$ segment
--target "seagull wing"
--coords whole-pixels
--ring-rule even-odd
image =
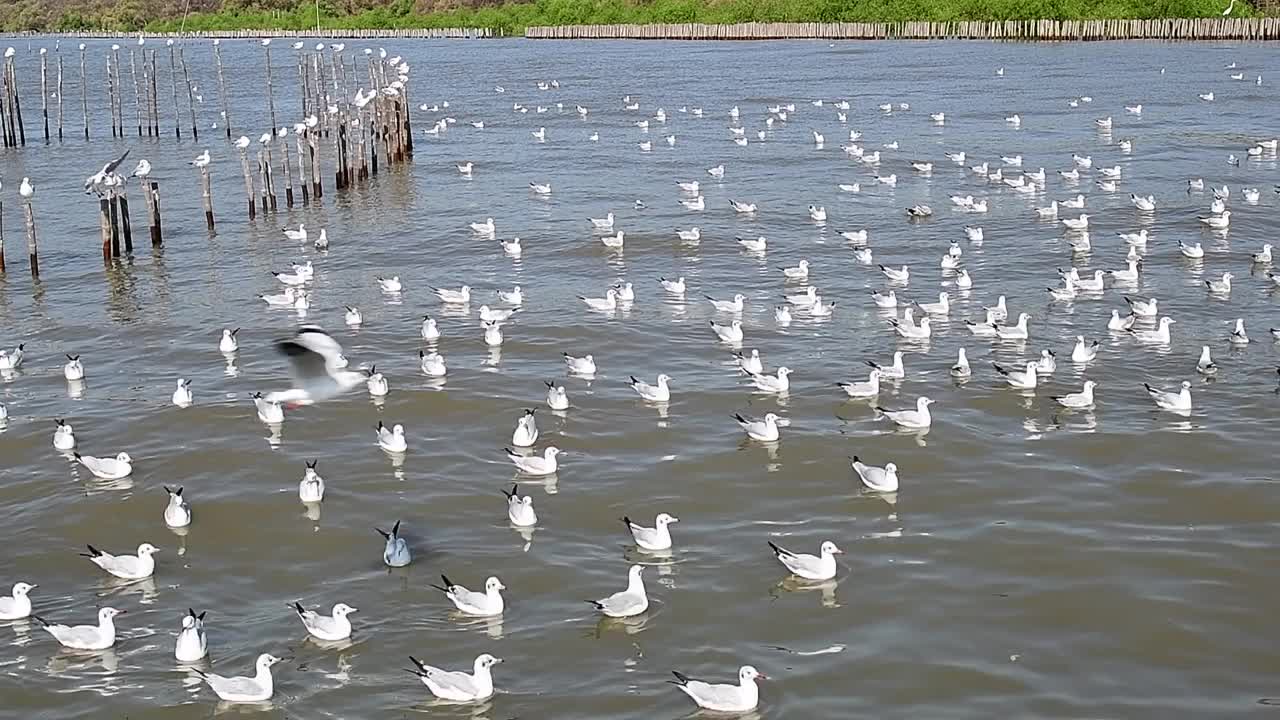
[[[305,390],[315,402],[338,394],[341,390],[340,386],[331,374],[331,370],[336,370],[337,357],[341,354],[341,345],[324,331],[316,327],[302,327],[293,338],[276,343],[277,349],[288,357],[291,367],[291,375],[299,389]]]
[[[105,175],[109,175],[115,172],[115,171],[127,157],[130,151],[127,149],[120,157],[104,166],[102,173]]]

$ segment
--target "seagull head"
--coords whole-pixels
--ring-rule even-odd
[[[844,554],[842,550],[836,546],[834,542],[830,541],[824,541],[821,546],[820,551],[822,555]]]
[[[116,457],[116,461],[123,463],[131,463],[131,459],[130,455],[126,452],[120,452]]]
[[[502,659],[486,653],[477,657],[474,664],[476,669],[486,669],[502,662]]]
[[[17,582],[12,589],[12,596],[16,598],[26,596],[30,591],[38,586],[33,584],[29,584],[25,582]]]
[[[332,614],[336,617],[344,617],[352,613],[357,612],[357,608],[352,607],[344,603],[338,603],[333,608]]]
[[[506,586],[495,576],[491,576],[486,581],[485,586],[486,592],[495,592],[506,589]]]
[[[740,682],[752,682],[758,679],[768,679],[768,676],[759,672],[754,666],[746,665],[741,667],[739,674]]]
[[[137,550],[138,557],[146,557],[158,553],[159,549],[149,543],[142,543]]]
[[[658,526],[664,526],[673,523],[679,522],[679,518],[663,512],[656,517],[655,521]]]

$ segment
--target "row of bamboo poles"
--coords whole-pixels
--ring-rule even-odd
[[[338,44],[294,51],[294,82],[298,83],[300,106],[277,114],[275,73],[271,46],[264,43],[261,70],[269,126],[250,129],[235,123],[228,97],[221,45],[214,44],[213,53],[221,112],[220,132],[228,140],[240,133],[234,144],[245,189],[248,220],[277,212],[282,178],[285,207],[321,202],[326,166],[333,168],[333,188],[342,191],[378,174],[380,165],[387,168],[411,160],[413,151],[407,66],[389,64],[384,54],[343,53]],[[195,93],[183,48],[171,43],[160,49],[111,46],[103,60],[101,77],[96,75],[98,57],[91,63],[83,43],[78,50],[80,90],[78,101],[84,139],[90,140],[89,83],[102,79],[105,96],[94,102],[94,130],[104,138],[106,125],[114,138],[161,136],[161,105],[171,104],[174,136],[180,140],[185,131],[199,141]],[[135,157],[85,189],[98,194],[102,255],[106,263],[134,251],[128,194]],[[39,50],[41,113],[44,143],[64,140],[64,59],[59,45],[51,53]],[[21,108],[16,54],[8,53],[1,68],[0,126],[5,147],[21,147],[28,141]],[[147,178],[149,170],[136,177],[144,200],[151,243],[158,248],[163,242],[159,184]],[[215,159],[208,149],[192,164],[197,169],[206,224],[210,237],[216,234],[212,188]],[[39,279],[39,264],[32,194],[22,196],[31,273]],[[2,204],[0,207],[0,275],[5,271]],[[50,65],[54,71],[55,105],[50,108]],[[161,81],[167,54],[168,86]]]
[[[149,38],[171,39],[194,38],[229,39],[291,38],[360,39],[397,38],[420,39],[463,39],[500,37],[504,35],[503,31],[490,28],[410,28],[388,29],[327,29],[291,30],[278,29],[189,31],[183,32],[147,32],[142,34]],[[56,37],[82,39],[126,39],[139,37],[139,33],[100,31],[88,30],[71,32],[46,32],[26,31],[15,33],[14,37]]]
[[[1033,41],[1091,41],[1145,39],[1172,40],[1229,40],[1262,41],[1280,39],[1280,17],[1241,18],[1208,18],[1126,19],[1110,20],[1034,20],[933,22],[917,21],[889,23],[749,23],[722,25],[692,23],[676,24],[538,26],[525,28],[525,37],[533,39],[665,39],[698,40],[829,39],[967,39]]]

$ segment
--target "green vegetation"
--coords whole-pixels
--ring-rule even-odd
[[[1096,19],[1186,17],[1218,17],[1225,6],[1225,0],[540,0],[494,3],[489,0],[320,0],[320,25],[336,29],[363,29],[481,27],[518,35],[529,25],[652,23],[829,22],[867,22],[1050,19]],[[174,31],[182,27],[183,4],[174,0],[93,0],[69,3],[64,0],[15,0],[0,4],[0,30],[71,30],[84,29]],[[306,0],[197,0],[184,25],[190,31],[258,29],[307,29],[316,27],[316,5]],[[1257,13],[1248,5],[1237,1],[1233,16],[1250,16]]]

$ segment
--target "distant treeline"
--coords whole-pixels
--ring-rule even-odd
[[[492,2],[485,0],[320,0],[319,25],[328,28],[373,29],[456,27],[490,28],[517,35],[530,25],[783,22],[868,22],[1057,19],[1097,19],[1219,16],[1227,4],[1221,0],[536,0],[529,2]],[[289,0],[190,0],[128,0],[0,0],[0,29],[7,31],[74,31],[79,30],[144,31],[274,29],[306,30],[317,26],[316,2]],[[1236,2],[1232,16],[1251,16],[1257,12],[1247,3]],[[183,11],[190,10],[183,24]]]

